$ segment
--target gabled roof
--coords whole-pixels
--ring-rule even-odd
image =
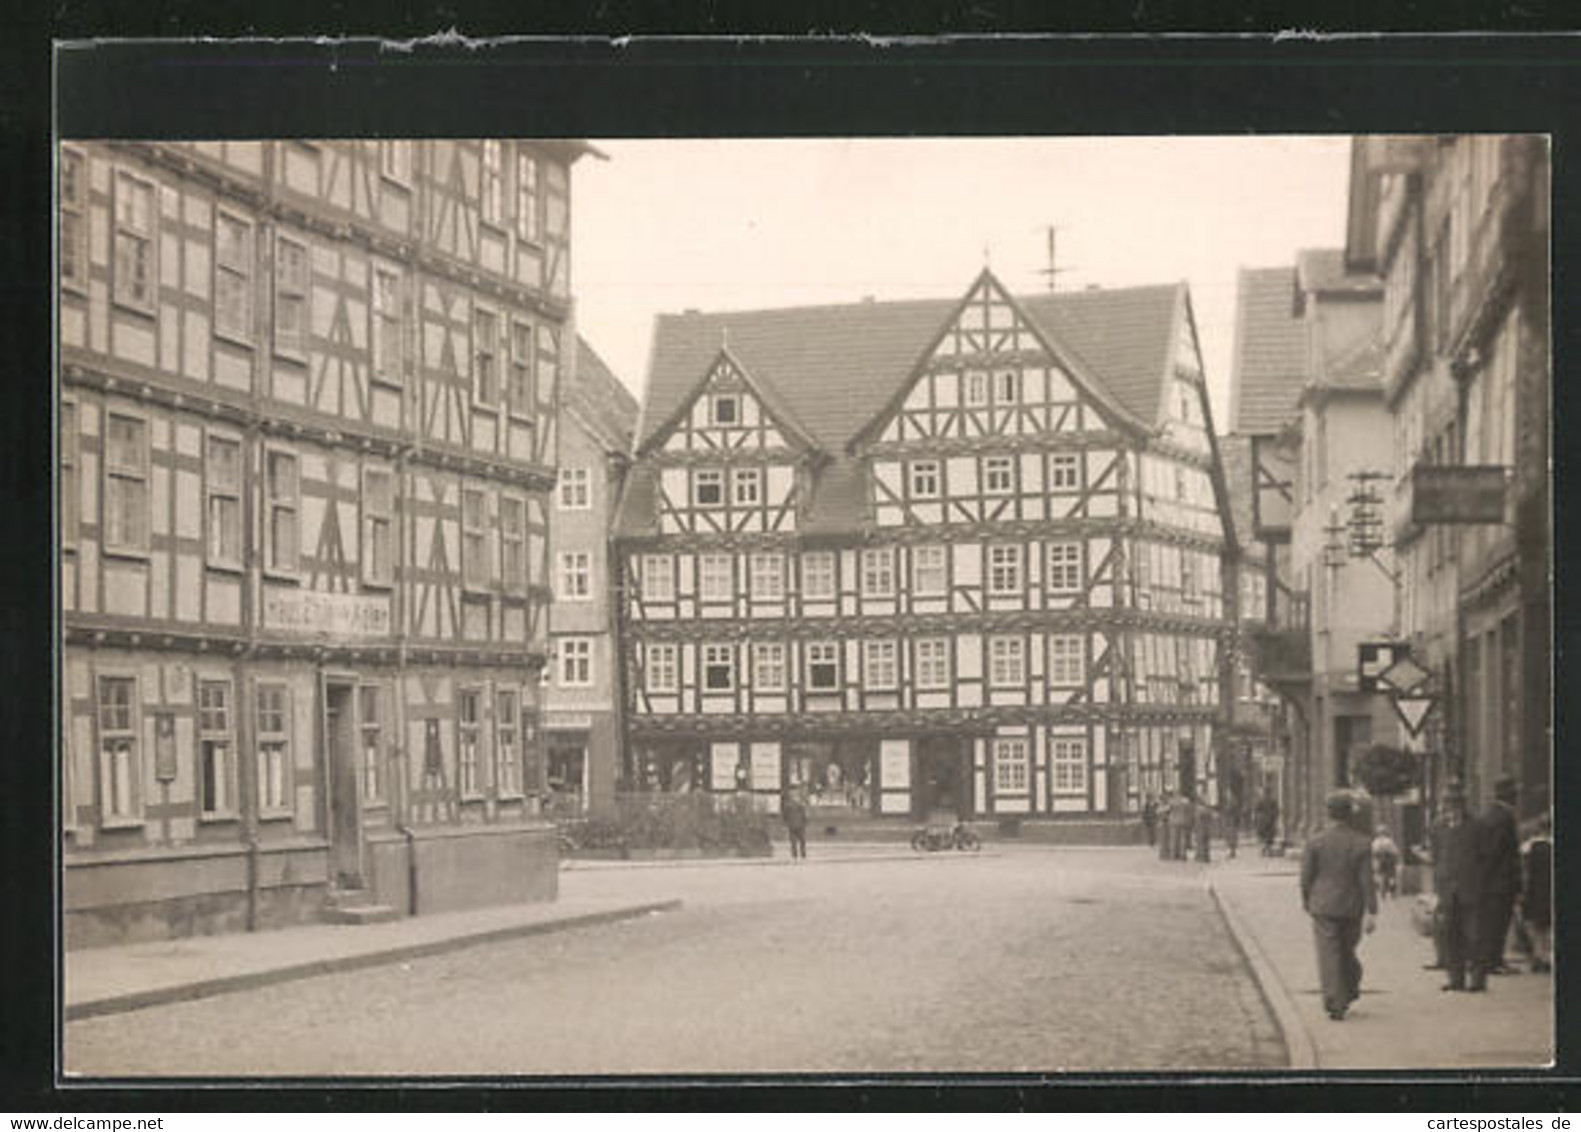
[[[561,391],[562,405],[573,409],[596,432],[611,452],[625,454],[630,452],[639,406],[635,398],[585,339],[578,336],[575,375]]]
[[[957,299],[876,302],[733,312],[662,315],[657,318],[639,445],[645,445],[667,424],[707,370],[722,342],[759,383],[772,389],[822,449],[837,453],[895,396],[960,303]],[[1131,415],[1151,425],[1156,421],[1173,355],[1177,296],[1184,285],[1172,285],[1022,296],[1015,299],[1038,331],[1077,368],[1084,368],[1109,397]]]
[[[1230,431],[1247,435],[1271,435],[1280,431],[1295,410],[1308,368],[1308,333],[1305,324],[1294,312],[1293,298],[1297,287],[1297,270],[1290,267],[1241,269],[1238,274],[1236,323],[1231,381]]]
[[[644,424],[645,438],[637,454],[641,454],[670,431],[687,412],[706,386],[722,362],[735,370],[759,400],[780,429],[805,446],[816,447],[817,442],[805,425],[800,421],[786,398],[772,385],[759,380],[731,349],[727,341],[720,345],[713,359],[703,371],[688,394],[677,401],[670,413],[650,429]]]

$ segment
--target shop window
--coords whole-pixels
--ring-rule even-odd
[[[117,303],[147,312],[153,309],[156,265],[154,253],[154,188],[151,182],[124,171],[117,175],[115,198],[114,259],[113,296]]]
[[[220,212],[216,216],[214,263],[214,325],[216,333],[234,339],[245,341],[252,338],[252,226],[246,221]]]
[[[950,666],[950,643],[948,638],[928,638],[917,640],[915,648],[915,679],[918,690],[939,690],[948,689],[951,683]]]
[[[946,556],[944,546],[926,545],[912,548],[913,596],[938,596],[946,593],[947,585]]]
[[[271,448],[265,450],[265,567],[274,574],[295,575],[299,568],[299,521],[300,499],[297,455],[280,449]]]
[[[703,645],[704,690],[712,692],[733,690],[734,685],[734,648],[730,645]]]
[[[520,736],[517,693],[515,689],[498,689],[496,693],[496,758],[495,777],[498,796],[502,798],[516,798],[522,795]]]
[[[591,687],[593,679],[592,640],[585,637],[563,637],[556,643],[559,656],[560,681],[561,687]]]
[[[777,642],[755,644],[753,658],[753,689],[762,692],[779,692],[785,690],[786,682],[785,645]]]
[[[1054,792],[1058,795],[1085,795],[1087,786],[1087,770],[1086,741],[1082,738],[1065,738],[1053,737],[1050,741],[1050,756]]]
[[[871,691],[894,690],[898,685],[897,644],[892,640],[872,640],[864,642],[864,681],[867,689]]]
[[[149,429],[146,419],[111,412],[107,417],[104,468],[104,543],[106,552],[140,554],[149,550],[150,501],[149,486]]]
[[[101,824],[111,827],[138,823],[142,817],[140,788],[141,780],[140,746],[138,737],[137,684],[135,677],[99,676],[98,683],[99,766]]]
[[[457,691],[458,759],[458,786],[462,799],[481,798],[482,786],[480,771],[481,699],[481,690],[474,688],[464,688]]]
[[[560,586],[557,595],[561,600],[572,601],[587,601],[591,599],[591,553],[586,551],[566,551],[560,553]]]
[[[678,649],[676,645],[667,643],[651,643],[646,645],[645,686],[650,693],[672,694],[678,690]]]
[[[1000,738],[993,739],[993,756],[995,793],[1001,795],[1025,795],[1028,791],[1029,774],[1027,744],[1025,738]]]
[[[282,235],[277,237],[274,279],[274,344],[276,352],[298,358],[305,356],[310,327],[312,282],[309,255],[305,245]]]
[[[892,548],[880,548],[862,550],[862,593],[865,598],[889,598],[894,596],[895,588],[893,557]]]
[[[830,691],[839,689],[839,647],[837,642],[812,642],[807,645],[808,686],[811,691]]]
[[[562,511],[585,510],[590,509],[590,494],[589,471],[586,467],[569,467],[560,469],[559,478],[559,506]]]
[[[990,685],[997,688],[1019,688],[1025,685],[1025,640],[1018,636],[990,637]]]
[[[59,254],[60,282],[66,287],[82,290],[87,286],[89,270],[88,231],[89,220],[87,159],[76,150],[62,149],[59,161],[59,205],[60,209]]]
[[[822,600],[834,598],[836,591],[835,574],[835,557],[832,552],[818,551],[804,553],[801,558],[802,578],[802,595],[804,599]]]
[[[257,689],[256,711],[258,756],[257,767],[259,816],[263,818],[290,817],[292,805],[292,766],[290,733],[290,690],[285,684],[260,684]]]
[[[385,802],[382,736],[381,689],[378,685],[366,684],[359,687],[359,733],[361,760],[363,805],[377,805]]]
[[[1022,548],[1018,545],[995,545],[989,547],[988,591],[991,595],[1012,596],[1022,593]]]

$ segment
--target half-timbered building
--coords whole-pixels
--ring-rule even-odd
[[[536,726],[548,624],[547,506],[556,468],[556,385],[570,343],[569,168],[585,147],[569,143],[399,140],[64,144],[59,151],[59,540],[63,649],[60,774],[68,944],[278,924],[371,907],[414,912],[554,894],[553,848],[529,798],[542,773]]]
[[[771,810],[786,784],[805,783],[815,811],[920,816],[942,808],[970,816],[1111,819],[1136,812],[1147,793],[1182,783],[1214,794],[1213,755],[1234,597],[1222,582],[1234,546],[1188,293],[1183,285],[1015,297],[987,270],[957,299],[660,317],[635,458],[617,523],[630,773],[649,785],[751,791]]]

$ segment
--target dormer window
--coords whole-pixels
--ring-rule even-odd
[[[734,425],[740,422],[740,400],[738,396],[733,394],[720,394],[714,396],[712,400],[712,424],[717,425]]]
[[[694,505],[698,507],[722,507],[724,496],[724,482],[723,472],[719,470],[702,469],[695,472],[693,480]]]

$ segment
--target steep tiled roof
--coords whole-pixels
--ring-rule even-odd
[[[1230,430],[1247,435],[1268,435],[1279,432],[1294,412],[1308,368],[1306,327],[1293,311],[1297,274],[1292,267],[1241,269],[1238,279],[1237,312],[1231,382]]]
[[[598,430],[611,450],[624,454],[630,452],[639,409],[636,399],[588,343],[578,335],[575,377],[562,391],[562,404],[575,408],[591,426]]]
[[[1343,249],[1307,249],[1297,253],[1297,278],[1302,291],[1329,294],[1347,294],[1366,295],[1382,293],[1382,281],[1375,273],[1346,271]]]

